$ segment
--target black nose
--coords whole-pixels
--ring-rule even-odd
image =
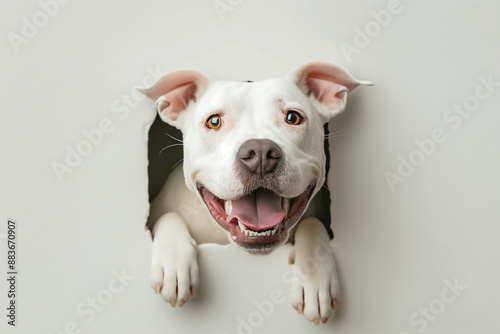
[[[270,140],[264,139],[252,139],[243,143],[240,147],[238,153],[238,160],[247,170],[253,174],[257,174],[262,177],[275,169],[281,159],[282,153],[277,144]]]

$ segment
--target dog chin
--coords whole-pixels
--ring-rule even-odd
[[[212,216],[217,222],[228,234],[229,241],[233,244],[252,254],[267,255],[288,240],[290,230],[299,220],[306,208],[312,196],[316,182],[312,182],[301,194],[293,198],[282,197],[271,190],[261,187],[254,189],[246,195],[235,199],[221,199],[215,195],[201,184],[198,184],[198,191],[204,203]]]

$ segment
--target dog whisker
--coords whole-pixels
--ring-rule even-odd
[[[180,159],[175,165],[171,167],[171,170],[176,167],[179,163],[183,161],[183,159]]]
[[[342,135],[346,135],[346,133],[341,134],[341,132],[344,132],[350,129],[351,128],[345,128],[334,132],[328,133],[330,134],[325,135],[325,139],[330,138],[331,138]]]
[[[349,134],[349,133],[333,133],[326,135],[325,138],[328,138],[340,136],[345,136]]]
[[[167,133],[165,133],[166,135],[175,140],[181,143],[183,143],[183,141],[175,137],[174,137],[171,135]]]
[[[326,136],[325,135],[325,140],[336,138],[345,137],[349,135],[347,134],[338,134],[340,135]]]
[[[183,144],[172,144],[170,145],[169,145],[163,148],[159,153],[159,155],[166,149],[171,148],[169,147],[179,146],[183,146]]]
[[[327,136],[334,135],[336,134],[350,129],[351,128],[343,128],[345,129],[341,129],[337,131],[329,133]]]

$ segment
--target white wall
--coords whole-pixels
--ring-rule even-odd
[[[14,333],[58,333],[62,332],[101,333],[238,333],[238,318],[257,317],[254,302],[269,299],[273,290],[284,292],[286,301],[275,308],[252,333],[301,332],[334,333],[497,333],[499,329],[499,196],[500,87],[480,88],[482,77],[500,83],[499,4],[494,1],[401,1],[390,21],[373,34],[368,46],[360,45],[349,57],[340,46],[355,45],[356,27],[377,29],[372,13],[392,6],[390,1],[219,1],[234,4],[219,17],[212,0],[202,1],[70,1],[45,21],[38,1],[4,2],[0,5],[2,38],[0,120],[0,219],[1,267],[6,269],[7,218],[16,218],[18,225],[18,327],[7,326],[5,315],[0,326]],[[250,80],[280,76],[304,62],[318,59],[341,63],[361,79],[372,80],[377,86],[362,88],[353,93],[346,112],[330,124],[332,131],[349,128],[331,141],[334,243],[343,293],[338,313],[327,325],[316,327],[297,314],[288,303],[287,248],[266,257],[253,257],[233,248],[202,247],[199,257],[202,281],[198,299],[174,310],[149,288],[150,242],[143,228],[147,211],[147,170],[145,130],[155,116],[146,101],[126,107],[119,100],[148,75],[148,67],[164,70],[196,69],[220,78]],[[97,128],[102,121],[112,129],[90,153],[59,181],[51,165],[55,162],[65,163],[68,146],[74,149],[86,138],[82,131]],[[420,163],[417,142],[431,138],[434,132],[444,138],[430,155],[390,189],[385,172],[398,173],[399,156]],[[132,278],[121,292],[112,295],[105,291],[115,274],[123,268]],[[16,49],[8,38],[23,37],[23,17],[32,22],[34,14],[42,26],[35,32],[24,29],[26,39]],[[92,318],[87,298],[113,298]],[[448,109],[467,102],[474,111],[459,116]],[[463,289],[455,294],[445,289],[456,281]],[[1,279],[2,304],[6,305],[6,280]],[[112,105],[123,108],[114,114]]]

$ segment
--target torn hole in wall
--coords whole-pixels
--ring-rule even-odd
[[[148,186],[149,200],[150,204],[159,193],[171,171],[179,164],[182,163],[183,152],[182,141],[182,135],[181,131],[173,127],[162,121],[157,114],[149,130],[148,137],[148,178],[149,182]],[[151,229],[152,225],[147,227]]]

